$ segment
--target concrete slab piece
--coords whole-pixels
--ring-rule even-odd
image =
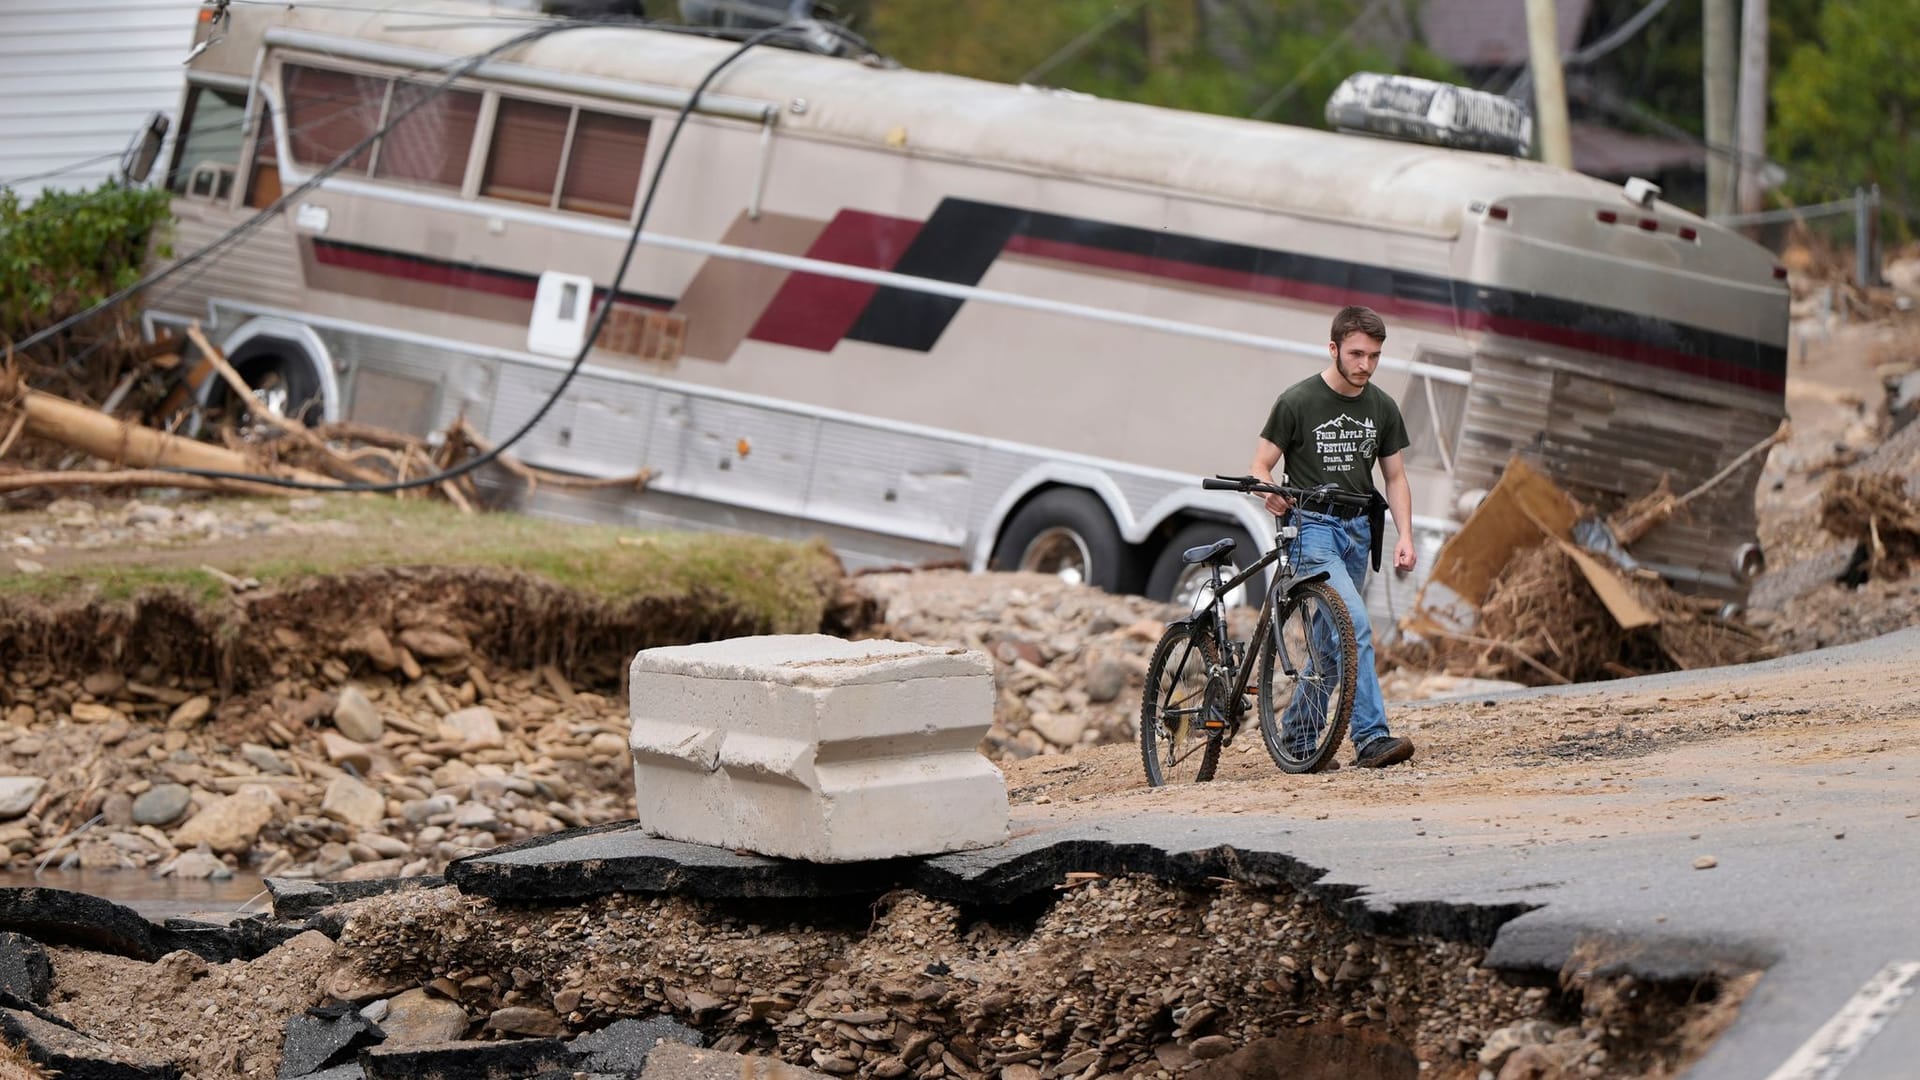
[[[1004,841],[1008,820],[1004,776],[976,750],[993,717],[992,661],[982,653],[889,641],[851,642],[825,635],[776,635],[645,650],[636,656],[630,671],[631,731],[638,822],[657,837],[823,863],[856,862],[978,848]]]

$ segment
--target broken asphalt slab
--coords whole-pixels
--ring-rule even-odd
[[[44,947],[32,938],[12,932],[0,932],[0,991],[34,1004],[45,1004],[52,977],[51,961]]]
[[[305,1013],[291,1017],[287,1021],[278,1078],[284,1080],[306,1077],[352,1061],[359,1050],[380,1043],[386,1037],[382,1029],[349,1004],[310,1009]]]
[[[591,1073],[610,1074],[631,1074],[641,1072],[657,1045],[669,1042],[696,1048],[704,1046],[704,1039],[701,1033],[666,1017],[655,1017],[647,1020],[621,1019],[603,1028],[574,1038],[568,1045],[580,1056],[577,1068]]]
[[[413,877],[380,878],[360,881],[316,881],[305,879],[267,877],[264,882],[276,920],[288,921],[312,917],[335,905],[393,892],[440,887],[446,883],[437,875],[424,875]]]
[[[462,1041],[420,1045],[380,1046],[361,1051],[357,1059],[368,1080],[422,1080],[439,1076],[451,1080],[501,1080],[552,1073],[571,1073],[576,1059],[575,1053],[559,1038],[491,1041]]]
[[[212,963],[258,957],[300,930],[276,925],[257,915],[218,921],[172,918],[164,925],[155,925],[133,909],[90,894],[40,887],[0,887],[0,932],[13,932],[46,944],[72,946],[148,962],[175,950],[188,950]]]
[[[176,1080],[181,1075],[178,1067],[163,1059],[150,1056],[86,1035],[57,1017],[11,995],[0,995],[0,1040],[23,1047],[32,1061],[64,1080]]]
[[[1161,818],[1096,821],[1028,835],[988,848],[931,857],[831,864],[779,859],[652,837],[633,822],[576,830],[525,841],[451,863],[446,880],[467,894],[520,903],[575,899],[617,892],[670,893],[708,899],[801,899],[880,894],[900,887],[964,905],[1001,906],[1051,892],[1068,873],[1139,874],[1186,885],[1225,878],[1253,885],[1287,885],[1339,902],[1350,898],[1356,889],[1319,887],[1322,871],[1286,853],[1284,833],[1246,832],[1244,819]],[[1359,928],[1394,935],[1424,934],[1486,945],[1501,924],[1530,908],[1531,904],[1459,905],[1410,902],[1389,911],[1363,912]]]

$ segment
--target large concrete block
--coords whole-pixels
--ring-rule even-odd
[[[1008,816],[1004,776],[976,750],[991,721],[994,698],[991,660],[981,653],[888,641],[850,642],[821,634],[755,637],[646,650],[635,656],[630,675],[631,736],[639,824],[649,832],[667,838],[818,862],[844,862],[928,854],[992,845],[1006,838]]]

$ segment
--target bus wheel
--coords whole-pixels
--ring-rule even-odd
[[[322,422],[325,412],[321,386],[311,364],[302,359],[271,353],[245,359],[234,365],[235,371],[252,390],[256,405],[280,419],[312,426]],[[254,419],[248,410],[241,409],[224,383],[217,383],[209,405],[227,408],[236,427],[242,434],[260,438],[272,437],[272,430]]]
[[[1005,526],[990,563],[994,569],[1027,571],[1056,575],[1069,583],[1086,584],[1117,594],[1123,585],[1127,548],[1103,503],[1089,492],[1067,488],[1054,488],[1037,495],[1018,510]]]
[[[1183,564],[1182,553],[1187,549],[1230,537],[1235,543],[1231,564],[1226,574],[1229,578],[1257,559],[1260,553],[1250,536],[1239,526],[1208,521],[1198,521],[1186,525],[1173,535],[1159,553],[1149,574],[1146,594],[1149,598],[1190,607],[1211,578],[1205,565]],[[1268,575],[1264,572],[1229,596],[1229,604],[1258,606],[1264,598],[1264,580]]]

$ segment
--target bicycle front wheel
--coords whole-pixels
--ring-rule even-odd
[[[1144,767],[1150,786],[1212,780],[1216,769],[1221,745],[1221,730],[1206,728],[1207,717],[1220,711],[1220,695],[1213,687],[1211,671],[1218,648],[1210,635],[1187,624],[1171,626],[1158,642],[1150,662],[1142,704],[1139,733]]]
[[[1347,730],[1352,713],[1357,663],[1357,645],[1351,617],[1338,592],[1320,580],[1300,586],[1277,608],[1272,629],[1259,662],[1258,695],[1262,737],[1275,764],[1288,773],[1320,772],[1332,761]]]

